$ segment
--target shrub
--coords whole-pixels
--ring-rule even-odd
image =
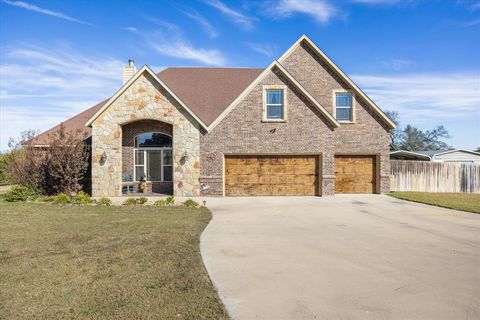
[[[12,180],[8,172],[8,167],[12,157],[11,151],[10,153],[0,153],[0,184],[7,184],[11,183]]]
[[[168,196],[167,198],[155,201],[154,204],[156,206],[170,206],[175,204],[175,198],[172,196]]]
[[[183,204],[184,206],[189,207],[195,207],[193,208],[199,207],[199,203],[198,203],[195,201],[191,199],[186,200]]]
[[[102,205],[109,206],[113,203],[112,202],[110,198],[103,197],[99,199],[96,202],[97,205]]]
[[[60,193],[56,195],[54,201],[52,201],[56,204],[67,204],[71,202],[71,200],[70,196],[64,193]]]
[[[9,190],[5,193],[5,200],[11,202],[15,202],[31,200],[31,199],[35,198],[36,194],[32,189],[25,186],[19,185],[15,185],[17,186],[14,186]]]
[[[137,204],[137,200],[135,198],[131,197],[129,198],[127,198],[123,203],[123,205],[128,206],[135,206]]]
[[[90,196],[86,193],[82,191],[81,191],[72,197],[71,202],[77,204],[90,204],[93,202]]]
[[[175,200],[174,196],[168,196],[165,200],[167,205],[173,205],[175,204]]]
[[[136,199],[138,204],[142,205],[146,203],[148,200],[146,197],[141,197]]]
[[[168,206],[167,200],[166,199],[163,199],[155,201],[153,205],[156,206]]]
[[[7,166],[9,179],[18,184],[24,185],[39,191],[43,194],[70,193],[78,192],[82,188],[81,184],[87,172],[89,161],[89,151],[88,146],[84,143],[85,135],[82,135],[80,130],[72,131],[67,131],[62,124],[60,127],[47,136],[49,147],[41,148],[35,146],[35,136],[38,132],[32,131],[23,132],[21,140],[17,141],[13,140],[9,145],[12,149],[8,161]]]
[[[42,202],[51,202],[55,201],[56,196],[41,196],[37,198],[37,201]]]

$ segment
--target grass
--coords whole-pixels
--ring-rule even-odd
[[[480,213],[480,194],[464,193],[438,193],[416,192],[391,192],[389,195],[397,198],[442,207],[459,210],[476,213]]]
[[[66,206],[38,203],[14,203],[0,202],[0,313],[2,319],[43,319],[58,318],[81,319],[228,319],[227,314],[214,289],[203,266],[199,251],[199,236],[211,218],[211,213],[205,208],[159,207],[124,207]]]

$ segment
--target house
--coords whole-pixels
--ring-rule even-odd
[[[145,66],[137,71],[133,61],[124,69],[124,85],[111,97],[63,123],[67,129],[83,128],[91,140],[92,152],[91,176],[93,196],[120,196],[127,176],[136,181],[146,179],[151,192],[181,196],[215,195],[219,196],[270,195],[332,195],[336,193],[384,193],[389,191],[389,132],[396,126],[370,98],[357,87],[305,34],[299,39],[277,60],[264,69],[222,68],[168,68],[158,73]],[[37,145],[48,144],[46,132],[37,138]]]
[[[418,160],[423,161],[446,162],[469,163],[480,163],[480,153],[472,151],[461,149],[453,149],[451,150],[420,151],[414,151],[416,152],[402,150],[394,151],[390,153],[390,159],[395,160]]]

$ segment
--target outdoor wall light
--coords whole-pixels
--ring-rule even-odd
[[[107,155],[105,151],[104,151],[101,156],[100,161],[103,163],[105,163],[107,159]]]
[[[188,159],[188,155],[186,151],[185,151],[182,156],[182,160],[185,161],[189,160]]]

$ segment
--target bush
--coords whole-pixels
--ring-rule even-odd
[[[168,206],[167,201],[166,199],[163,199],[155,201],[153,205],[156,206]]]
[[[146,203],[148,200],[146,197],[141,197],[136,199],[138,204],[142,205]]]
[[[169,196],[165,199],[168,206],[169,205],[173,205],[175,204],[175,200],[174,196]]]
[[[135,198],[131,197],[129,198],[127,198],[123,203],[123,205],[128,206],[135,206],[137,204],[137,200]]]
[[[32,189],[25,186],[19,185],[15,185],[17,186],[14,186],[9,190],[5,193],[5,200],[10,202],[14,202],[25,201],[33,199],[36,197],[36,194]]]
[[[69,131],[62,125],[47,136],[49,147],[45,148],[40,148],[35,146],[35,138],[36,132],[32,131],[24,132],[20,141],[9,143],[12,150],[9,154],[6,166],[9,179],[18,184],[24,185],[41,192],[42,194],[71,193],[77,192],[82,189],[82,183],[87,173],[89,162],[89,148],[85,142],[86,135],[82,135],[81,130]]]
[[[93,202],[90,196],[86,193],[82,191],[81,191],[71,198],[71,202],[75,204],[90,204]]]
[[[167,197],[167,198],[155,201],[154,204],[156,206],[170,206],[175,204],[175,200],[173,196],[172,196]]]
[[[184,206],[189,207],[193,207],[195,208],[201,206],[197,202],[191,199],[186,200],[183,204]]]
[[[71,200],[70,196],[64,193],[60,193],[56,195],[54,201],[52,201],[56,204],[67,204],[71,202]]]
[[[110,206],[112,203],[111,199],[104,197],[101,198],[96,201],[97,206],[98,205],[101,205]]]

